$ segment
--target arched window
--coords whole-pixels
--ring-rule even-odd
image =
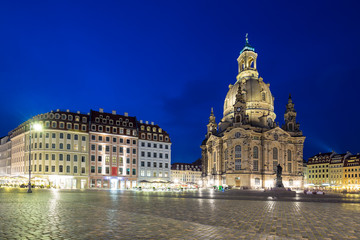
[[[288,161],[291,161],[291,157],[292,159],[291,154],[291,150],[288,150],[288,154],[287,155]]]
[[[250,58],[249,63],[249,65],[247,65],[251,68],[254,68],[254,59],[252,58]]]
[[[258,156],[258,148],[256,145],[253,150],[253,158],[256,158],[257,160]]]
[[[265,92],[262,92],[262,100],[265,101],[266,100],[266,96]]]
[[[235,146],[235,158],[241,158],[241,147],[242,146],[239,145]]]
[[[276,159],[277,161],[278,157],[278,149],[277,148],[273,148],[273,159],[275,160]]]
[[[242,146],[239,145],[235,146],[235,170],[241,170],[241,147]]]
[[[289,131],[293,131],[293,124],[291,123],[290,122],[288,126],[289,130]]]

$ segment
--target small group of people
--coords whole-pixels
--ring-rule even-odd
[[[304,189],[304,194],[311,195],[309,194],[314,194],[325,195],[325,192],[320,190],[310,190]]]

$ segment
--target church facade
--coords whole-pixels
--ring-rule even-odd
[[[270,84],[265,83],[259,75],[256,64],[257,54],[246,38],[246,43],[238,58],[238,73],[235,84],[230,84],[224,103],[223,119],[217,124],[212,108],[207,127],[207,133],[201,145],[202,153],[202,178],[205,186],[227,186],[246,189],[257,189],[275,187],[276,168],[279,163],[283,169],[282,176],[285,187],[301,188],[303,184],[303,146],[305,139],[296,120],[296,112],[290,95],[284,116],[285,123],[281,128],[275,123],[274,100],[270,90]]]

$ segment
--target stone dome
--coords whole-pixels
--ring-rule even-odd
[[[252,77],[247,77],[240,79],[233,85],[229,85],[229,90],[226,96],[224,104],[223,121],[231,121],[234,115],[234,106],[237,92],[240,84],[242,84],[242,92],[246,101],[246,113],[249,117],[250,123],[251,125],[260,126],[266,125],[270,118],[273,123],[276,116],[274,112],[274,100],[270,90],[269,85],[263,82],[262,78]],[[260,118],[263,116],[267,116],[265,120],[261,123]]]

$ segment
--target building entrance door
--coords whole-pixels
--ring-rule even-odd
[[[81,189],[84,189],[85,187],[86,181],[87,180],[83,179],[81,181]],[[94,182],[95,182],[95,181],[94,180]],[[94,184],[95,186],[95,183]]]
[[[236,177],[235,180],[235,185],[236,187],[240,187],[240,177]]]
[[[111,186],[111,189],[117,189],[117,181],[118,183],[117,179],[111,179],[110,184],[111,184],[110,188]]]

